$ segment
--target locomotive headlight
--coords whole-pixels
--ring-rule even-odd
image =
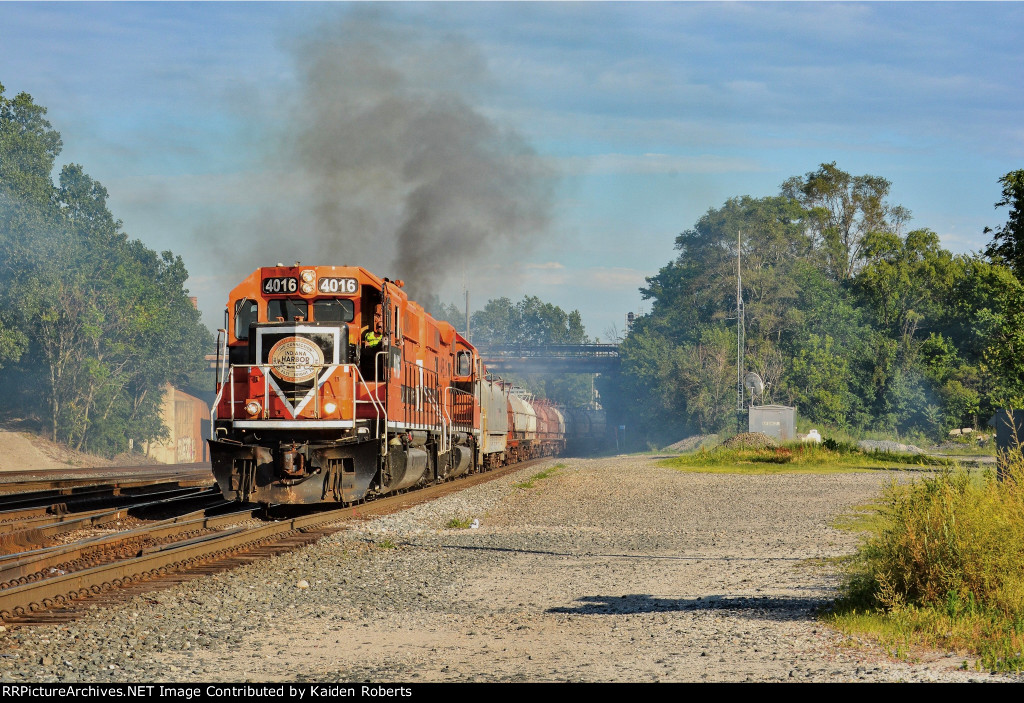
[[[300,275],[301,281],[308,283],[313,283],[315,276],[315,272],[312,270],[303,270]]]
[[[337,409],[337,405],[333,402],[326,402],[324,405],[324,409],[325,413],[329,414],[333,414]]]
[[[245,410],[247,414],[251,417],[255,417],[259,415],[262,410],[262,406],[259,402],[254,400],[249,400],[245,405]]]
[[[314,289],[313,283],[309,282],[304,282],[300,285],[300,289],[303,294],[309,294],[313,293]]]

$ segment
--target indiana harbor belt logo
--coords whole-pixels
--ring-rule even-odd
[[[273,374],[283,381],[291,383],[300,383],[308,381],[315,377],[319,368],[324,365],[324,356],[322,350],[312,340],[294,336],[284,338],[275,343],[270,350],[268,360]]]

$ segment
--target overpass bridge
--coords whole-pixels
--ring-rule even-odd
[[[478,347],[482,359],[489,370],[497,374],[508,373],[562,374],[567,373],[612,373],[619,369],[619,347],[615,344],[581,344],[579,345],[483,345]]]

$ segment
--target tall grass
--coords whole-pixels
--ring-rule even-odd
[[[832,616],[841,628],[853,630],[878,629],[882,638],[898,648],[909,643],[971,651],[985,668],[1018,671],[1024,668],[1024,505],[1024,462],[1019,453],[1009,459],[1003,482],[990,473],[972,477],[962,471],[948,471],[904,485],[890,484],[884,495],[880,526],[851,562],[843,598],[837,604]]]
[[[738,473],[817,473],[900,468],[904,467],[947,466],[952,464],[950,460],[933,458],[927,456],[874,451],[862,451],[854,445],[829,439],[821,444],[790,443],[782,446],[762,449],[717,447],[710,450],[706,449],[661,460],[660,465],[679,470]]]

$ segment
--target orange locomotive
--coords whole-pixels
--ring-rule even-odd
[[[297,265],[259,268],[231,292],[218,348],[218,375],[210,444],[213,471],[227,499],[273,504],[290,503],[350,502],[465,474],[470,471],[560,450],[564,443],[564,418],[551,406],[535,411],[529,403],[515,412],[534,416],[533,429],[513,416],[513,397],[499,384],[488,381],[476,349],[447,322],[435,320],[403,292],[401,281],[382,279],[359,267],[305,266]],[[543,416],[544,432],[537,433],[537,415]]]

